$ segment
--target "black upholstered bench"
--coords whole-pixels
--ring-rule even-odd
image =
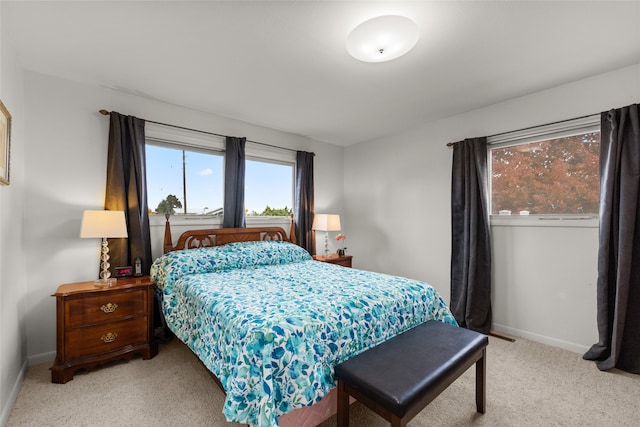
[[[455,327],[438,321],[427,321],[368,350],[336,366],[335,373],[338,380],[338,427],[347,427],[349,422],[349,396],[352,396],[390,422],[393,427],[403,427],[428,404],[475,363],[476,367],[476,407],[478,412],[485,413],[486,346],[489,344],[487,336],[467,329]]]

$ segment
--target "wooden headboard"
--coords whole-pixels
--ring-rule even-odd
[[[286,241],[297,244],[294,223],[292,218],[289,236],[288,238],[284,228],[278,227],[227,228],[194,230],[189,230],[181,234],[175,246],[172,241],[170,223],[168,219],[165,224],[164,243],[164,253],[182,249],[190,249],[215,246],[236,242],[257,241],[271,240],[282,241]]]

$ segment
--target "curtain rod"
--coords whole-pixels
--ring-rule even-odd
[[[200,133],[226,138],[226,135],[190,128],[177,125],[170,124],[149,120],[143,119],[147,122],[160,125],[167,126],[179,129],[197,132]],[[247,142],[270,147],[278,149],[296,152],[299,151],[293,149],[282,147],[277,146],[266,143],[250,140],[247,139]],[[106,116],[111,114],[111,112],[102,108],[99,113]],[[315,153],[311,153],[311,154],[315,156]]]
[[[601,113],[595,113],[574,118],[561,120],[549,123],[538,125],[532,126],[510,131],[502,132],[487,136],[487,138],[491,138],[504,135],[511,133],[519,132],[539,128],[545,126],[553,125],[582,119],[597,116]],[[445,145],[448,147],[454,146],[457,142],[450,142]]]

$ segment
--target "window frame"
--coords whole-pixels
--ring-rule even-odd
[[[296,167],[295,154],[292,162],[280,159],[274,159],[256,156],[247,154],[246,160],[250,160],[256,162],[260,162],[274,164],[291,167],[291,180],[292,184],[291,189],[291,206],[287,206],[293,211],[295,203],[295,177]],[[270,217],[266,216],[261,216],[245,215],[245,219],[247,220],[251,218],[259,220],[261,218],[285,218],[281,216],[279,217],[274,216]],[[245,197],[245,205],[246,203],[246,195]],[[246,176],[245,178],[245,185],[246,183]]]
[[[517,131],[501,133],[487,138],[487,169],[488,181],[487,185],[488,197],[488,212],[491,226],[576,227],[597,228],[599,224],[599,214],[543,214],[521,215],[506,215],[492,214],[492,150],[577,135],[586,133],[601,132],[599,115],[592,115],[575,119],[558,122]]]
[[[219,154],[224,156],[225,150],[225,137],[188,129],[147,122],[145,126],[145,144],[177,149],[186,149],[211,154]],[[290,149],[264,145],[247,141],[245,147],[246,158],[253,161],[260,161],[270,163],[292,165],[292,211],[295,204],[295,186],[296,152]],[[223,217],[193,214],[181,214],[171,216],[171,225],[182,226],[190,226],[190,228],[202,228],[206,226],[222,227]],[[283,226],[288,227],[292,218],[279,216],[254,216],[246,215],[246,226]],[[164,215],[149,215],[150,227],[164,226],[166,220]]]

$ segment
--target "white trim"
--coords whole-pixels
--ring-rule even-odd
[[[172,227],[187,226],[195,226],[200,227],[209,226],[212,228],[218,228],[222,227],[223,220],[223,216],[191,215],[172,215],[170,218],[170,223]],[[252,226],[280,226],[288,232],[291,221],[291,217],[273,216],[246,216],[246,226],[250,228]],[[149,215],[150,227],[164,227],[166,220],[164,215]]]
[[[146,142],[155,145],[170,147],[177,147],[177,146],[203,149],[208,151],[225,152],[225,137],[166,125],[146,122],[145,127],[145,136]],[[296,159],[296,152],[290,149],[260,144],[247,140],[245,148],[247,157],[256,160],[270,160],[295,165]]]
[[[170,222],[172,226],[191,226],[196,224],[199,226],[210,226],[213,228],[217,228],[221,227],[223,219],[222,216],[194,215],[172,215],[170,218]],[[166,220],[164,215],[159,214],[149,215],[150,227],[164,227]]]
[[[223,137],[195,131],[147,122],[145,125],[145,138],[147,142],[155,143],[162,146],[178,146],[191,147],[219,151],[224,151],[225,145],[225,141]]]
[[[203,132],[154,123],[145,123],[145,143],[151,145],[179,150],[200,152],[213,155],[224,156],[226,146],[224,137]],[[289,149],[265,145],[248,140],[245,149],[246,159],[255,162],[268,163],[291,167],[291,210],[295,204],[295,185],[296,151]],[[177,222],[198,220],[200,225],[220,226],[222,222],[222,217],[208,217],[204,215],[188,214]],[[161,224],[155,219],[150,225],[157,226]],[[253,222],[248,220],[252,216],[247,216],[247,225]],[[224,181],[224,172],[220,179],[222,184]],[[263,220],[257,224],[264,224]]]
[[[487,142],[487,170],[488,180],[487,187],[489,203],[488,209],[492,210],[493,206],[492,177],[492,150],[504,148],[588,133],[600,132],[600,115],[592,115],[570,120],[563,121],[488,137]],[[553,215],[549,214],[531,215],[500,215],[490,214],[490,226],[523,226],[566,227],[599,227],[598,216],[594,214],[580,215]]]
[[[515,337],[519,337],[540,343],[563,349],[580,354],[584,354],[589,348],[589,346],[557,339],[543,335],[533,333],[522,330],[493,323],[492,327],[495,332],[501,332]]]
[[[270,161],[274,163],[282,163],[295,166],[296,162],[296,152],[288,149],[267,146],[256,143],[252,143],[251,141],[247,141],[245,148],[247,159],[258,161]]]
[[[29,356],[28,358],[28,362],[29,366],[32,366],[37,364],[54,360],[56,356],[56,352],[55,351],[51,351],[49,352],[42,353],[35,355]]]
[[[22,384],[27,370],[29,360],[25,359],[22,365],[18,375],[10,392],[7,399],[5,400],[6,404],[2,409],[0,416],[0,426],[5,426],[7,423],[18,396]]]
[[[547,140],[600,130],[600,120],[599,115],[594,115],[573,120],[565,121],[512,132],[509,132],[498,135],[488,137],[487,142],[491,149],[508,146],[525,144],[541,140]]]
[[[516,226],[539,227],[556,227],[579,228],[599,228],[599,219],[597,215],[519,215],[490,215],[490,226]]]

